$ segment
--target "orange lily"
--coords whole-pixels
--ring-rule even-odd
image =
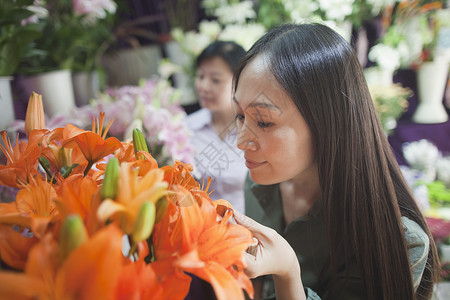
[[[30,250],[39,240],[35,237],[27,237],[23,235],[15,230],[10,226],[0,225],[0,256],[3,262],[14,269],[23,270],[25,266],[28,256]]]
[[[157,257],[172,252],[180,257],[176,264],[180,269],[193,274],[211,283],[218,299],[244,299],[242,288],[253,298],[253,288],[249,279],[244,273],[243,253],[253,241],[251,232],[242,226],[229,223],[228,219],[232,216],[232,210],[228,210],[222,219],[217,213],[215,205],[205,194],[199,195],[199,199],[195,199],[192,193],[178,185],[176,195],[178,204],[177,211],[168,210],[172,215],[164,217],[161,227],[155,226],[153,241]],[[170,219],[176,220],[169,232],[175,240],[181,238],[181,248],[178,242],[161,237],[165,232],[159,232]],[[168,247],[172,249],[164,249],[159,247]]]
[[[72,214],[78,214],[83,220],[89,234],[95,233],[99,228],[99,224],[96,213],[101,201],[99,194],[99,188],[95,180],[90,177],[83,177],[82,174],[76,174],[70,176],[65,180],[58,191],[59,197],[56,201],[56,203],[62,214],[65,217]]]
[[[25,120],[25,131],[28,138],[31,131],[37,129],[45,129],[45,118],[42,100],[42,96],[34,92],[32,92],[28,102],[26,115]]]
[[[111,225],[101,230],[81,246],[73,250],[59,268],[58,263],[58,244],[53,238],[51,234],[47,234],[30,252],[25,272],[21,274],[5,272],[0,272],[0,298],[8,297],[15,299],[111,299],[114,293],[121,270],[123,256],[121,252],[121,231],[115,226]]]
[[[2,131],[1,134],[3,141],[3,145],[0,145],[0,149],[4,154],[7,160],[6,166],[4,165],[0,165],[0,184],[12,187],[18,187],[29,182],[32,177],[37,174],[38,158],[40,154],[39,148],[37,144],[19,141],[17,136],[17,142],[13,148],[9,139],[8,139],[6,131]]]
[[[71,146],[74,142],[78,146],[88,162],[88,164],[85,170],[85,174],[86,176],[94,163],[106,156],[123,147],[121,142],[117,138],[113,137],[106,138],[107,132],[112,124],[111,120],[105,129],[103,129],[103,122],[105,114],[102,112],[100,115],[100,119],[93,118],[92,131],[87,131],[80,129],[73,125],[69,124],[66,125],[63,131],[64,145]]]
[[[169,188],[174,185],[180,185],[184,187],[189,190],[193,188],[199,188],[200,185],[191,174],[193,167],[189,164],[185,164],[181,162],[176,160],[173,166],[165,166],[161,168],[165,173],[164,180],[169,183]]]
[[[125,162],[132,163],[133,167],[139,170],[138,176],[143,176],[149,172],[150,170],[158,168],[158,164],[151,154],[147,152],[141,151],[138,152],[139,156],[137,157],[143,157],[146,159],[137,159],[134,152],[134,148],[133,143],[122,142],[123,148],[118,150],[115,155],[120,163]],[[106,167],[107,163],[100,163],[95,166],[101,171],[97,171],[95,175],[92,176],[96,178],[104,174]]]
[[[122,269],[116,292],[116,299],[150,299],[154,300],[177,299],[183,300],[188,292],[191,279],[190,277],[174,266],[175,257],[146,264],[143,259],[149,252],[146,243],[140,243],[141,247],[138,261],[134,262],[129,261]]]
[[[152,169],[143,177],[138,177],[138,170],[134,168],[128,163],[122,163],[120,168],[119,191],[116,199],[106,199],[101,203],[97,213],[98,217],[101,221],[105,221],[110,218],[119,219],[121,227],[126,234],[132,233],[135,220],[139,210],[144,202],[151,202],[156,203],[157,200],[166,195],[167,191],[167,183],[163,181],[164,172],[159,169]]]
[[[0,203],[0,223],[11,225],[18,225],[26,228],[30,228],[34,236],[41,238],[45,233],[49,224],[59,220],[58,212],[54,201],[57,196],[54,187],[48,182],[38,177],[32,180],[32,182],[19,191],[16,197],[16,201],[9,203]]]

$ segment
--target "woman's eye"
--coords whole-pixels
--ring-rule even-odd
[[[245,117],[243,116],[245,115],[240,114],[236,114],[236,120],[241,121],[243,121]]]
[[[257,126],[264,129],[265,128],[266,128],[270,127],[274,125],[274,123],[266,122],[257,122]]]

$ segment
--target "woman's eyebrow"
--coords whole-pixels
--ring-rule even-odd
[[[264,102],[256,100],[247,105],[249,106],[247,107],[257,107],[264,108],[276,111],[281,111],[281,110],[278,106],[271,103]],[[237,104],[239,104],[239,103],[234,95],[233,97],[233,101]]]

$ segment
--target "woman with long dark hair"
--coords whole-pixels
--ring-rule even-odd
[[[425,221],[404,180],[376,114],[360,64],[350,45],[338,34],[324,25],[316,24],[286,24],[272,30],[266,34],[247,52],[234,76],[234,98],[239,132],[238,147],[244,151],[249,174],[245,188],[247,217],[236,212],[236,220],[251,230],[258,242],[247,251],[247,273],[253,277],[272,274],[274,284],[264,283],[264,293],[270,295],[272,285],[277,299],[429,299],[438,273],[439,264],[435,244]]]

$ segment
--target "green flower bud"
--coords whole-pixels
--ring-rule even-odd
[[[132,235],[133,241],[137,243],[146,239],[151,235],[155,221],[155,204],[152,202],[146,202],[142,204],[142,205],[135,220]]]
[[[142,151],[149,152],[145,138],[142,133],[138,128],[135,128],[132,133],[133,139],[133,144],[136,157],[136,159],[146,159],[142,156],[139,158],[137,154],[138,151]]]
[[[60,254],[60,262],[64,261],[68,257],[71,252],[83,244],[88,240],[88,234],[84,225],[83,221],[79,215],[68,215],[62,225],[59,238]]]
[[[103,184],[101,190],[101,195],[102,199],[110,198],[111,199],[115,199],[118,193],[119,187],[119,175],[120,171],[118,159],[114,157],[109,160],[106,168],[104,176]]]

